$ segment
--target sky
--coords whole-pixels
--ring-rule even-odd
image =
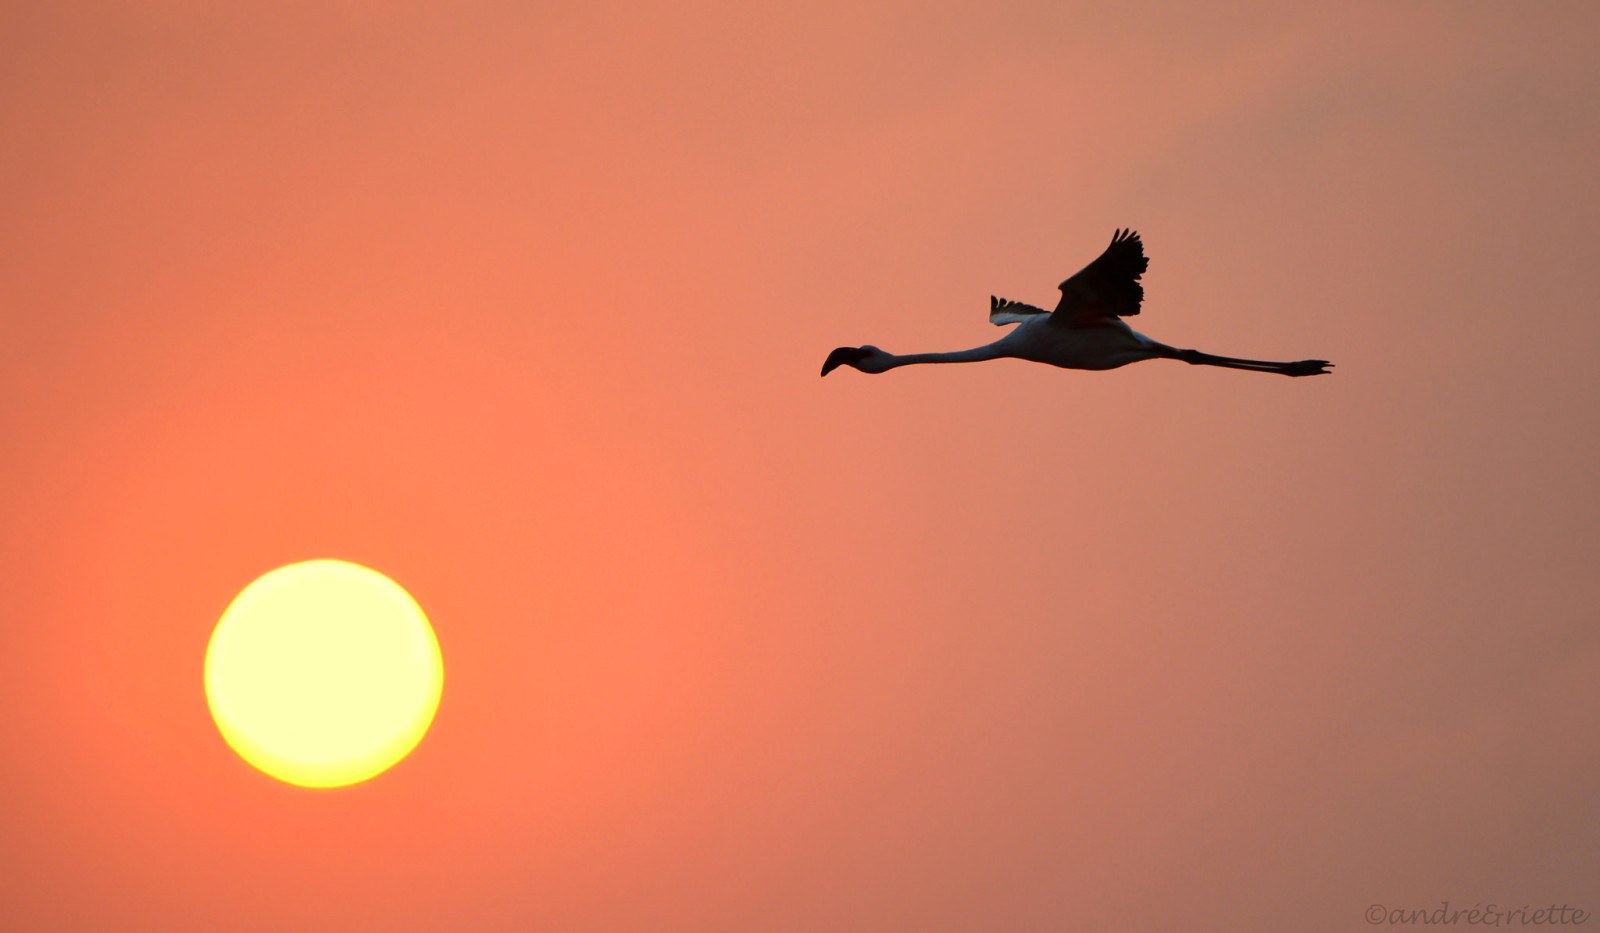
[[[1600,907],[1600,576],[1600,373],[1599,8],[1589,3],[845,3],[167,2],[0,6],[0,907],[11,930],[268,931],[1360,930],[1372,909]],[[312,792],[257,773],[224,744],[206,708],[201,669],[211,628],[238,590],[273,567],[321,557],[357,561],[399,581],[430,615],[446,661],[443,703],[412,756],[365,784]],[[1118,226],[1140,230],[1150,257],[1141,333],[1229,357],[1334,360],[1333,376],[1296,380],[1157,360],[1098,374],[1010,361],[816,377],[830,348],[868,343],[901,353],[989,343],[988,295],[1053,306],[1056,284],[1098,254]]]

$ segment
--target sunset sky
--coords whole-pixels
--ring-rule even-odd
[[[1600,54],[1600,5],[1590,2],[1078,3],[194,2],[0,5],[0,926],[19,931],[611,931],[1364,930],[1368,909],[1568,904],[1600,915]],[[444,694],[432,728],[410,757],[366,784],[316,792],[267,778],[225,745],[207,709],[201,666],[217,618],[242,587],[274,567],[322,557],[387,573],[428,612],[445,658]],[[1151,260],[1138,330],[1166,343],[1237,357],[1334,360],[1335,375],[1302,380],[1155,361],[1095,374],[1014,361],[817,376],[833,346],[871,343],[896,352],[962,349],[991,341],[990,294],[1053,307],[1057,283],[1100,253],[1118,226],[1138,229]]]

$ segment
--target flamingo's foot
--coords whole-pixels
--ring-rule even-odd
[[[1281,370],[1287,376],[1306,376],[1324,374],[1330,374],[1331,363],[1324,360],[1304,360],[1286,364]]]

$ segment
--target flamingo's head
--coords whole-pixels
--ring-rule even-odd
[[[866,373],[883,373],[893,366],[894,356],[874,346],[867,345],[860,347],[840,347],[830,352],[823,365],[820,375],[824,376],[841,365],[848,365]]]

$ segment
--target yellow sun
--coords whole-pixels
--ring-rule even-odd
[[[418,744],[433,719],[442,691],[443,665],[438,643],[423,611],[403,588],[379,572],[344,561],[316,560],[280,567],[251,582],[228,606],[212,634],[205,660],[205,689],[212,714],[226,742],[253,766],[285,782],[308,787],[335,787],[366,780],[394,765]]]

